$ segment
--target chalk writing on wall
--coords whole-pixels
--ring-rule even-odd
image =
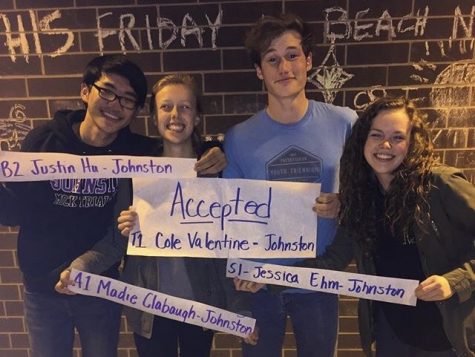
[[[204,14],[206,24],[198,24],[194,18],[187,12],[183,17],[181,23],[176,24],[170,19],[163,17],[159,17],[152,19],[146,14],[145,19],[146,26],[145,30],[147,39],[145,48],[141,47],[139,39],[135,37],[132,31],[135,27],[136,20],[134,15],[130,13],[120,14],[118,20],[118,29],[103,29],[102,24],[103,19],[114,15],[111,11],[101,14],[97,17],[97,34],[99,49],[102,53],[105,49],[104,39],[111,36],[117,36],[122,52],[129,50],[140,51],[144,49],[150,50],[157,49],[167,49],[174,41],[179,40],[182,47],[187,47],[187,41],[195,40],[201,49],[204,45],[204,34],[208,29],[210,32],[210,45],[213,49],[217,48],[216,43],[218,31],[222,23],[222,11],[220,10],[214,18],[210,18],[207,14]]]
[[[379,17],[369,16],[370,8],[356,12],[354,19],[350,19],[347,9],[339,7],[333,7],[325,9],[324,37],[325,41],[331,43],[333,47],[336,42],[354,41],[359,42],[371,39],[396,40],[400,34],[409,33],[416,39],[424,37],[429,20],[430,10],[428,6],[397,18],[391,16],[388,10],[384,10]],[[446,40],[434,41],[425,41],[425,56],[434,55],[434,51],[443,60],[447,61],[449,51],[457,51],[468,60],[473,60],[472,56],[475,40],[473,36],[473,26],[475,19],[475,5],[471,9],[470,14],[464,14],[458,5],[454,10],[451,27],[447,29]],[[436,86],[431,95],[432,103],[436,106],[448,107],[455,102],[459,102],[466,94],[459,91],[449,89],[449,87],[439,90],[440,85],[450,85],[471,84],[473,69],[471,64],[463,63],[453,64],[441,71],[435,82]],[[329,80],[314,80],[314,77],[318,78],[322,75],[317,71],[309,76],[309,81],[319,89],[323,87],[325,101],[332,102],[341,85],[350,78],[333,81]],[[356,109],[363,109],[372,101],[387,93],[382,87],[377,86],[367,90],[360,91],[355,97],[353,104]],[[418,72],[427,67],[435,72],[438,67],[422,57],[419,63],[414,65],[414,69]],[[414,83],[431,85],[431,81],[419,73],[408,76]],[[334,54],[333,48],[329,50],[334,58],[334,63],[330,67],[335,72],[345,73]],[[466,112],[460,119],[462,123],[470,113]],[[447,110],[440,112],[443,120],[447,114]],[[322,63],[323,67],[329,65]]]
[[[376,85],[378,86],[373,86],[367,90],[358,92],[355,96],[353,105],[356,110],[362,110],[366,108],[368,104],[374,101],[379,98],[384,97],[387,93],[386,89],[380,85]]]
[[[350,14],[347,9],[337,6],[329,7],[323,10],[323,42],[330,47],[323,59],[309,75],[308,81],[323,94],[324,100],[329,103],[334,102],[337,95],[355,75],[349,67],[346,58],[340,58],[342,52],[335,49],[352,43],[395,42],[407,41],[409,36],[412,44],[408,60],[414,71],[407,74],[407,81],[397,89],[401,89],[411,97],[422,102],[425,98],[414,92],[421,88],[428,88],[430,104],[440,116],[430,123],[437,141],[442,136],[444,145],[449,143],[459,148],[468,147],[470,143],[470,131],[465,129],[471,126],[474,110],[467,107],[466,99],[470,97],[474,74],[473,54],[475,47],[474,29],[475,6],[463,8],[456,5],[442,18],[427,6],[417,7],[402,16],[386,9],[375,10],[368,8]],[[187,8],[182,14],[166,15],[159,9],[168,7],[161,5],[157,8],[160,16],[146,13],[139,14],[126,8],[97,9],[95,17],[95,29],[86,29],[94,31],[97,51],[101,53],[118,49],[124,53],[166,49],[171,47],[216,48],[220,28],[226,24],[226,17],[221,6],[197,8],[192,12]],[[5,46],[8,58],[14,63],[22,58],[28,63],[30,55],[59,56],[73,49],[78,41],[75,32],[63,25],[57,25],[64,15],[58,8],[39,15],[35,8],[18,13],[3,11],[0,16],[1,45]],[[392,87],[386,78],[381,78],[380,83],[369,88],[357,88],[351,102],[346,104],[360,110],[376,99],[392,91]],[[11,142],[19,141],[14,135],[23,135],[19,126],[7,132],[3,130],[1,138],[3,147],[19,147]],[[45,54],[46,43],[57,44]],[[2,128],[17,125],[4,121]],[[312,23],[321,21],[321,13],[317,16]],[[437,34],[432,33],[437,26]]]
[[[390,40],[397,38],[399,34],[410,33],[416,38],[424,36],[429,19],[430,10],[428,6],[418,10],[414,13],[410,13],[400,18],[393,18],[388,10],[384,10],[378,19],[365,18],[371,10],[369,8],[356,13],[354,19],[349,18],[347,10],[340,7],[333,7],[325,10],[325,15],[324,36],[327,42],[342,40],[348,40],[361,41],[367,39],[379,38],[385,40],[389,37]],[[472,6],[470,14],[463,14],[458,5],[454,10],[452,27],[447,35],[447,42],[440,41],[436,44],[442,56],[445,52],[445,48],[455,46],[456,42],[459,47],[460,53],[466,53],[472,50],[474,45],[474,40],[472,37],[473,25],[475,18],[475,6]],[[430,53],[429,42],[426,42],[427,56]]]
[[[475,6],[472,6],[470,14],[463,14],[459,6],[454,9],[454,15],[452,25],[452,30],[446,41],[437,41],[435,45],[435,51],[438,51],[441,57],[446,57],[448,53],[447,52],[457,47],[461,55],[462,54],[467,54],[471,56],[471,52],[474,48],[473,28],[475,17]],[[431,47],[430,43],[426,41],[425,45],[426,47],[426,55],[431,55]]]
[[[21,148],[21,143],[26,135],[31,130],[31,126],[27,124],[26,107],[21,104],[14,104],[11,108],[9,114],[9,118],[4,120],[0,120],[0,147],[2,151],[19,151]]]
[[[47,54],[52,57],[55,57],[65,53],[74,45],[74,33],[68,29],[64,28],[51,28],[51,23],[55,20],[61,18],[61,12],[56,10],[44,16],[38,20],[33,10],[29,10],[29,20],[32,28],[33,44],[35,54],[42,54],[42,41],[48,41],[50,36],[59,36],[64,37],[64,43],[54,51]],[[17,16],[18,29],[14,30],[11,25],[11,22],[7,15],[0,13],[0,19],[3,24],[6,38],[5,45],[7,46],[10,58],[12,62],[16,62],[17,52],[17,48],[28,64],[30,55],[31,54],[30,43],[27,38],[24,24],[25,20],[21,14]]]
[[[413,34],[414,37],[419,37],[423,35],[427,24],[429,12],[427,5],[424,9],[418,9],[415,14],[408,14],[399,19],[394,19],[387,10],[383,11],[379,18],[372,20],[364,18],[371,9],[367,9],[357,12],[354,19],[350,19],[348,15],[348,11],[340,7],[332,7],[325,10],[324,38],[329,42],[339,40],[348,40],[361,41],[365,39],[380,38],[385,39],[389,38],[394,39],[400,34],[408,32]]]
[[[196,41],[200,48],[205,46],[205,38],[204,34],[209,32],[209,46],[213,49],[217,48],[216,43],[219,29],[222,23],[223,14],[220,9],[213,18],[204,13],[204,23],[199,23],[187,12],[183,17],[181,23],[176,24],[170,19],[162,17],[151,19],[149,15],[145,15],[145,28],[146,40],[143,45],[133,32],[136,22],[135,16],[130,13],[123,13],[115,15],[111,12],[100,13],[96,18],[97,28],[96,36],[100,53],[107,50],[104,40],[110,37],[116,37],[122,52],[161,49],[167,49],[174,41],[179,41],[182,47],[186,47],[189,41]],[[30,54],[43,54],[51,57],[55,57],[64,54],[74,46],[75,38],[74,32],[66,28],[56,28],[52,27],[55,20],[60,19],[62,15],[60,10],[56,10],[37,20],[34,10],[28,10],[28,18],[20,14],[16,16],[18,28],[12,28],[12,22],[7,14],[0,12],[0,24],[3,24],[3,32],[6,38],[4,44],[7,48],[11,62],[16,62],[18,56],[22,56],[28,64]],[[54,50],[45,54],[42,49],[42,43],[48,41],[51,36],[59,36],[64,37],[64,42]],[[104,19],[118,15],[116,29],[104,28],[102,24]],[[31,24],[33,41],[29,40],[25,27],[26,20]]]

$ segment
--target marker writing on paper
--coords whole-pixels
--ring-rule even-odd
[[[314,251],[315,249],[315,242],[305,242],[303,236],[300,236],[296,241],[292,241],[284,240],[282,236],[271,233],[265,235],[265,239],[267,239],[267,244],[264,250],[267,251],[278,251],[282,252],[295,251],[309,251],[307,250]]]
[[[221,230],[224,230],[224,221],[260,224],[266,224],[271,216],[272,188],[268,188],[266,201],[261,203],[251,200],[247,201],[242,198],[241,188],[237,187],[234,197],[226,203],[215,201],[207,203],[204,199],[186,198],[181,183],[177,181],[174,197],[170,209],[170,216],[179,215],[183,220],[182,224],[186,223],[191,220],[194,223],[199,223],[203,218],[207,218],[206,223],[210,223],[210,219],[219,219]]]

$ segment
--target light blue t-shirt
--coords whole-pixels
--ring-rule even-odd
[[[226,178],[240,178],[279,181],[306,182],[320,183],[322,192],[338,192],[339,184],[339,164],[345,142],[351,132],[351,128],[357,117],[356,112],[349,108],[309,100],[308,108],[303,118],[295,124],[282,124],[272,119],[264,109],[247,120],[231,128],[226,135],[224,145],[228,164],[222,175]],[[323,254],[326,248],[333,240],[336,229],[336,220],[319,218],[317,226],[317,255]],[[291,265],[300,259],[266,259],[265,262],[282,265]]]

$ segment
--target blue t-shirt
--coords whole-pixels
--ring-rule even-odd
[[[321,192],[338,192],[339,184],[339,164],[345,142],[351,132],[351,128],[357,117],[356,112],[349,108],[309,100],[307,111],[301,120],[296,123],[288,124],[282,124],[272,119],[264,109],[249,119],[231,128],[226,135],[224,144],[228,165],[224,171],[223,177],[280,181],[321,183]],[[333,240],[336,229],[336,220],[319,218],[317,226],[317,255],[323,254],[326,248]],[[301,259],[266,259],[265,262],[282,265],[290,265]]]

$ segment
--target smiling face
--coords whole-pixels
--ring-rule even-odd
[[[312,68],[312,59],[311,52],[307,57],[303,51],[301,42],[302,42],[301,36],[294,30],[284,32],[284,33],[272,41],[269,47],[265,52],[261,54],[261,62],[260,66],[256,66],[257,75],[259,79],[264,80],[269,96],[276,98],[281,98],[296,97],[299,95],[305,95],[304,91],[307,80],[307,72]]]
[[[405,109],[399,109],[395,110],[386,110],[382,111],[374,118],[364,146],[364,156],[367,162],[373,170],[382,186],[387,191],[394,176],[394,172],[401,164],[407,155],[410,143],[410,135],[411,127],[409,118]]]
[[[92,86],[88,86],[83,83],[81,87],[81,98],[86,103],[87,107],[85,118],[80,127],[81,138],[87,143],[94,146],[105,146],[111,143],[117,136],[119,131],[130,124],[135,117],[139,109],[129,109],[122,107],[117,98],[113,101],[108,101],[100,97],[98,88]],[[105,88],[119,96],[135,101],[137,98],[135,92],[126,78],[116,74],[103,74],[94,84],[101,88]]]
[[[199,122],[196,106],[196,99],[191,89],[182,84],[170,84],[162,88],[155,96],[155,106],[157,125],[160,136],[163,137],[164,145],[187,146],[192,147],[192,134],[195,127]]]

